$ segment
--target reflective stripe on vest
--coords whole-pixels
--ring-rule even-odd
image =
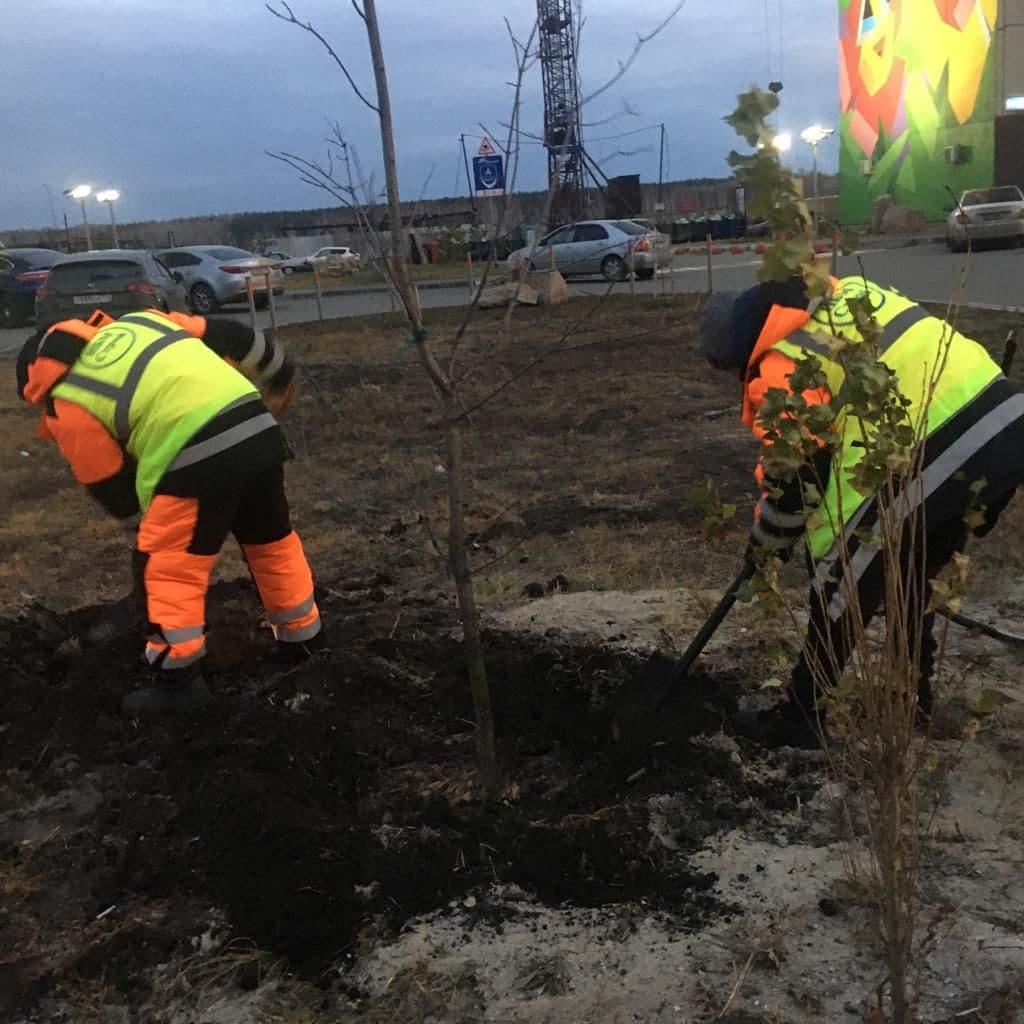
[[[131,313],[97,331],[63,380],[51,392],[54,397],[79,404],[97,418],[137,462],[136,489],[143,512],[148,506],[163,474],[201,428],[228,407],[260,398],[254,385],[197,338],[155,313]],[[258,415],[256,433],[273,425]],[[219,438],[210,438],[207,448],[217,448]]]
[[[188,331],[174,330],[153,342],[143,350],[131,365],[122,385],[114,385],[73,372],[66,375],[63,382],[83,390],[111,399],[115,402],[113,421],[115,436],[123,443],[127,443],[130,435],[130,409],[143,374],[153,358],[173,343],[192,338]],[[129,316],[120,320],[132,320]]]
[[[908,331],[919,323],[930,318],[926,311],[916,305],[899,313],[890,321],[884,325],[878,347],[880,355],[884,353]],[[826,359],[832,358],[829,346],[820,334],[815,334],[805,330],[799,330],[790,335],[788,340],[804,350]]]
[[[879,344],[880,358],[896,375],[901,392],[909,399],[908,417],[922,439],[932,435],[946,420],[972,402],[1001,372],[981,346],[956,332],[952,327],[899,294],[869,285],[873,300],[878,300],[875,315],[882,332]],[[863,449],[854,445],[871,427],[860,421],[848,423],[842,410],[834,428],[842,439],[820,508],[822,524],[808,531],[808,544],[813,558],[825,558],[841,533],[851,534],[871,496],[860,494],[852,484],[852,475],[863,456]],[[806,328],[772,346],[796,361],[811,353],[818,357],[831,395],[838,395],[846,377],[840,363],[830,356],[831,335],[813,331],[815,327],[825,330],[829,320],[826,307],[817,310]],[[863,294],[865,286],[860,279],[845,279],[836,291]],[[931,385],[940,357],[944,357],[941,372]],[[851,325],[844,322],[835,327],[847,331]]]
[[[953,477],[964,464],[1002,431],[1024,415],[1024,394],[1016,393],[986,414],[957,438],[921,472],[919,483],[907,494],[904,510],[906,517],[911,516],[932,494]],[[872,530],[871,540],[857,549],[850,559],[848,584],[855,588],[876,556],[880,555],[879,544],[880,524],[876,523]],[[829,613],[832,620],[838,620],[848,606],[845,596],[837,591],[830,600]]]

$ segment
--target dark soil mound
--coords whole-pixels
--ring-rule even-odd
[[[27,831],[30,814],[0,816],[0,867],[38,881],[14,915],[0,918],[0,947],[24,949],[23,967],[48,932],[69,931],[94,955],[50,965],[49,972],[109,970],[110,933],[94,934],[96,914],[117,905],[117,946],[129,975],[203,929],[203,907],[226,910],[230,929],[314,977],[363,937],[389,933],[413,915],[438,908],[497,882],[514,883],[546,902],[595,906],[641,900],[696,925],[721,910],[707,891],[714,880],[686,869],[684,854],[725,823],[743,819],[750,792],[725,757],[687,742],[696,732],[715,731],[731,701],[727,686],[709,678],[661,712],[650,734],[631,733],[629,744],[611,740],[609,699],[643,671],[641,661],[600,649],[549,645],[507,634],[487,637],[503,772],[510,786],[502,803],[489,807],[472,796],[472,713],[459,646],[452,638],[453,614],[446,602],[394,597],[375,587],[326,600],[333,649],[296,668],[276,664],[247,588],[223,584],[211,594],[212,633],[208,675],[217,700],[201,718],[153,725],[125,722],[117,712],[120,698],[138,679],[136,634],[118,626],[96,628],[97,609],[59,618],[38,609],[0,627],[5,696],[0,727],[7,784],[0,789],[0,814],[74,793],[84,814],[58,816],[60,841]],[[668,840],[653,836],[647,796],[672,792],[677,817]],[[46,969],[35,967],[18,982],[23,997]]]

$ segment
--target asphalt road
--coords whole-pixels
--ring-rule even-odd
[[[952,255],[940,244],[925,244],[903,248],[866,250],[860,255],[867,277],[895,286],[912,298],[943,302],[955,298],[960,302],[1003,307],[1024,307],[1024,250],[990,250],[969,254]],[[670,275],[634,285],[636,294],[703,291],[708,286],[705,257],[685,256],[676,258]],[[324,295],[324,318],[359,316],[387,312],[394,308],[386,291]],[[713,256],[712,280],[714,289],[741,289],[754,283],[759,259],[750,254]],[[299,323],[318,319],[315,297],[286,294],[278,300],[277,312],[279,324]],[[460,305],[469,301],[468,283],[460,282],[443,288],[421,288],[421,300],[425,308]],[[0,331],[0,356],[12,357],[27,335],[28,330]],[[603,294],[608,286],[598,281],[570,282],[570,294]],[[839,264],[840,275],[860,273],[857,257],[842,257]],[[248,314],[244,307],[234,307],[224,314],[246,319]],[[269,312],[258,313],[260,326],[269,326]],[[628,294],[629,284],[618,284],[615,289]]]

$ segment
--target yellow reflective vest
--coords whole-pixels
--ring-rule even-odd
[[[844,381],[843,367],[830,356],[829,338],[842,331],[845,338],[858,337],[846,300],[869,293],[881,334],[879,358],[895,372],[900,392],[911,401],[907,413],[919,437],[928,438],[1002,374],[999,367],[982,347],[901,294],[858,277],[841,278],[826,305],[819,307],[803,330],[794,333],[771,346],[797,361],[812,353],[819,359],[830,393],[836,397]],[[870,425],[841,411],[834,428],[841,441],[820,507],[820,524],[808,530],[809,551],[816,559],[828,555],[838,535],[855,523],[857,512],[871,499],[855,489],[850,479],[864,452],[857,442],[871,430]],[[977,449],[955,453],[955,458],[944,461],[951,476]],[[930,462],[936,453],[929,451]]]
[[[206,423],[232,405],[260,397],[252,383],[198,339],[153,311],[128,314],[100,329],[84,348],[66,376],[51,392],[52,396],[78,404],[97,418],[137,462],[136,489],[141,510],[147,509],[159,481],[177,455]]]

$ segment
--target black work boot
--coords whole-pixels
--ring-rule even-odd
[[[782,703],[758,712],[744,711],[733,716],[731,720],[731,731],[735,735],[768,747],[788,746],[805,749],[817,749],[827,737],[824,714],[806,710],[798,701],[791,699]]]
[[[313,637],[304,641],[286,641],[278,639],[276,643],[277,660],[284,664],[298,664],[316,656],[316,655],[327,649],[325,634],[323,629]]]
[[[152,681],[129,694],[122,700],[122,712],[127,716],[137,718],[153,717],[170,714],[189,714],[198,712],[208,705],[212,697],[200,670],[164,670],[157,673]]]

